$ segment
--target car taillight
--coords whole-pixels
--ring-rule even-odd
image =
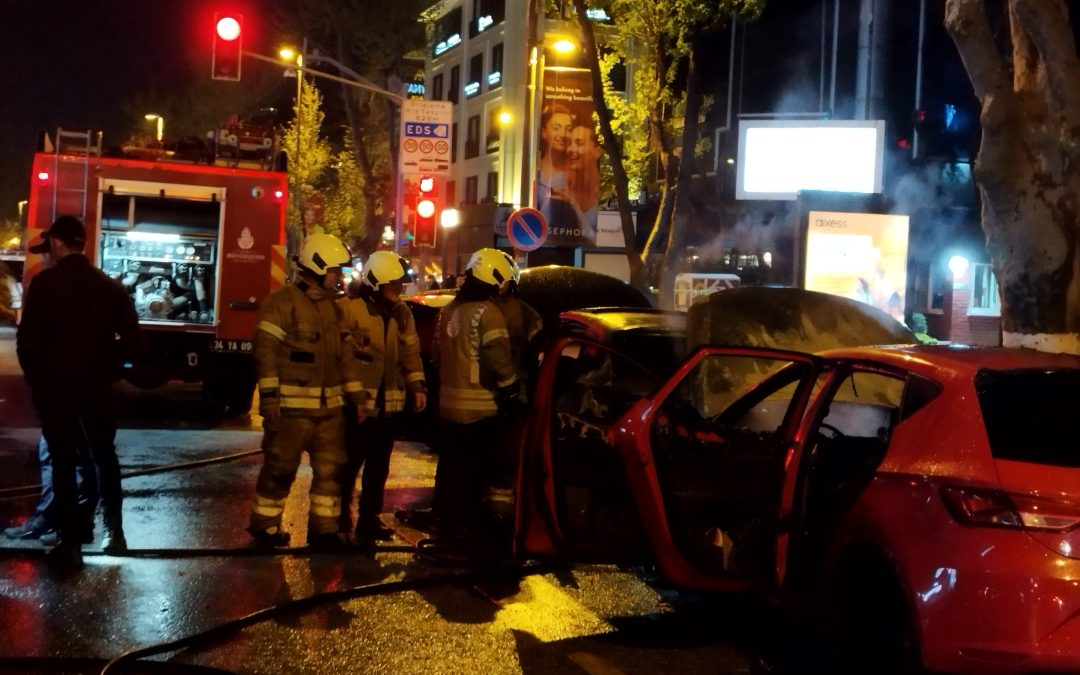
[[[1030,495],[991,490],[963,487],[942,487],[941,492],[944,502],[955,519],[964,524],[1045,531],[1064,532],[1080,526],[1080,504]]]

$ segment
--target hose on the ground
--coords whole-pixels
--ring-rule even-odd
[[[373,595],[418,589],[450,583],[460,583],[506,575],[518,579],[555,568],[549,563],[526,562],[496,567],[386,582],[381,582],[319,593],[302,598],[286,601],[179,639],[130,650],[108,662],[100,672],[103,675],[116,671],[117,667],[128,662],[159,654],[176,651],[227,636],[245,628],[288,612],[307,609],[328,602],[336,602]]]
[[[237,460],[263,453],[261,449],[243,451],[214,457],[166,465],[162,465],[128,471],[121,473],[122,479],[180,470],[193,469]],[[0,501],[4,500],[38,496],[43,485],[26,485],[0,489]]]

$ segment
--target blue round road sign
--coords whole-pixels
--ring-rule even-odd
[[[542,246],[548,235],[548,225],[545,218],[541,212],[533,208],[524,207],[514,211],[507,220],[507,236],[513,246],[521,251],[532,251]]]

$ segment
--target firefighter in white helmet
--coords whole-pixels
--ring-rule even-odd
[[[504,254],[494,248],[476,251],[468,264],[464,282],[452,302],[440,311],[431,356],[438,369],[440,383],[439,400],[440,417],[443,422],[435,491],[435,511],[440,520],[440,537],[468,538],[482,513],[485,481],[500,429],[499,412],[513,406],[520,393],[505,319],[495,302],[500,290],[510,282],[512,270]]]
[[[379,522],[392,451],[398,429],[396,420],[409,404],[416,413],[426,408],[427,397],[419,340],[412,312],[401,299],[405,281],[409,278],[408,266],[403,258],[388,249],[373,252],[363,267],[356,297],[339,300],[352,341],[344,357],[354,362],[364,387],[364,405],[355,413],[346,409],[346,448],[348,459],[342,491],[343,507],[339,532],[346,537],[351,533],[351,504],[356,480],[362,465],[363,472],[355,535],[357,543],[367,544],[378,539],[388,539],[393,532]]]
[[[529,372],[537,356],[536,342],[543,329],[543,322],[539,313],[521,297],[519,291],[520,269],[513,257],[501,251],[511,268],[511,279],[502,288],[495,301],[502,311],[507,324],[513,361],[517,367],[522,403],[527,402],[528,389],[527,385]]]
[[[491,464],[488,485],[495,499],[505,501],[500,495],[510,496],[514,485],[520,441],[526,426],[526,406],[529,399],[529,383],[538,365],[539,343],[543,328],[541,315],[522,298],[519,292],[520,269],[513,257],[502,251],[511,269],[511,279],[501,290],[495,302],[502,311],[507,325],[512,360],[517,370],[519,393],[518,405],[514,406],[503,415],[503,428],[500,437],[501,450]]]
[[[341,487],[345,465],[343,404],[358,406],[363,402],[362,386],[351,360],[342,359],[347,334],[340,307],[336,303],[343,276],[341,267],[352,259],[346,247],[335,237],[321,233],[309,235],[296,259],[299,279],[271,294],[261,309],[254,342],[260,401],[259,410],[264,419],[263,463],[257,479],[255,500],[248,529],[257,546],[286,546],[290,536],[281,528],[284,506],[297,472],[302,449],[309,452],[312,474],[308,528],[308,545],[317,549],[341,549],[345,543],[337,534],[341,508]]]

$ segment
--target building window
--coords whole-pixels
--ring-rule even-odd
[[[469,27],[469,37],[474,37],[488,29],[503,22],[505,18],[505,0],[473,0],[473,11]]]
[[[465,84],[464,90],[467,99],[480,93],[482,87],[481,82],[483,75],[483,52],[471,56],[469,63],[468,79]]]
[[[452,125],[451,154],[451,163],[457,163],[458,145],[458,123],[454,122]]]
[[[432,49],[433,56],[439,56],[462,43],[461,31],[462,9],[458,7],[445,15],[436,22],[434,32],[434,43]]]
[[[499,118],[502,109],[497,106],[490,106],[488,113],[488,118],[487,133],[485,139],[485,148],[487,153],[497,152],[500,148],[501,142],[501,133],[502,127]]]
[[[456,65],[452,67],[450,76],[449,87],[447,94],[447,100],[452,101],[455,105],[459,100],[461,87],[460,76],[460,66]]]
[[[432,100],[443,100],[443,93],[444,77],[441,73],[434,76],[432,82]]]
[[[497,171],[487,173],[486,200],[497,201],[499,188],[499,175]]]
[[[465,144],[465,159],[476,158],[479,154],[480,132],[480,115],[474,115],[469,118],[467,124],[467,136]]]
[[[502,80],[503,58],[503,43],[492,46],[490,68],[487,77],[487,81],[488,89],[495,89],[501,86]]]
[[[469,204],[476,204],[478,201],[478,176],[470,176],[466,178],[465,185],[464,203]]]
[[[982,263],[972,264],[972,279],[970,300],[968,314],[973,315],[1000,316],[1000,302],[998,286],[990,264]]]
[[[455,181],[447,181],[446,185],[445,202],[449,208],[456,208],[457,205],[456,200],[456,185]]]

